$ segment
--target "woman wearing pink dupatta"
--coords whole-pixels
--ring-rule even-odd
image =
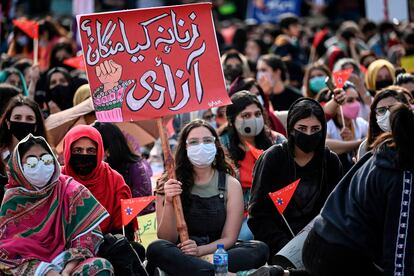
[[[67,176],[61,175],[58,162],[44,138],[40,137],[35,137],[30,134],[17,145],[9,161],[10,175],[5,194],[0,210],[0,271],[5,274],[22,275],[113,275],[113,268],[107,260],[95,257],[102,238],[99,224],[109,215],[85,187]]]

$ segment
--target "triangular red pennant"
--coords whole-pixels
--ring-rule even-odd
[[[126,225],[133,219],[146,207],[157,197],[154,196],[146,196],[148,197],[144,197],[125,199],[121,199],[121,207],[122,221],[122,225]]]
[[[66,59],[63,63],[74,68],[79,69],[85,71],[86,71],[86,68],[83,55],[79,55],[81,56],[78,56]]]
[[[33,39],[37,39],[38,38],[39,26],[38,22],[34,21],[35,20],[19,19],[15,19],[11,22],[13,22],[13,24],[21,30],[28,36]]]
[[[347,69],[339,71],[333,73],[333,77],[335,81],[335,86],[338,88],[343,88],[343,87],[345,83],[349,78],[353,70],[354,69],[351,68]]]
[[[255,147],[248,143],[246,143],[250,152],[252,153],[253,157],[257,160],[261,155],[264,151],[260,149],[255,148]]]
[[[269,195],[274,204],[278,210],[280,214],[284,214],[283,213],[290,201],[300,181],[300,179],[298,179],[298,180],[279,190],[274,192],[270,192]]]

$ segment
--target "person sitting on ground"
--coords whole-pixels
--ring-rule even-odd
[[[9,161],[10,176],[5,195],[0,210],[0,247],[2,251],[0,259],[0,270],[7,275],[44,275],[48,276],[61,275],[113,275],[113,268],[107,260],[96,257],[97,249],[102,239],[102,233],[98,225],[109,215],[105,209],[85,187],[77,182],[72,178],[61,174],[59,164],[50,147],[44,138],[30,135],[20,141],[15,148]]]
[[[413,156],[414,148],[414,114],[408,105],[397,103],[391,109],[390,119],[391,131],[381,134],[375,142],[373,151],[364,155],[361,159],[341,181],[329,197],[306,240],[303,249],[303,262],[309,274],[322,276],[329,275],[414,275],[414,220],[410,219],[414,214],[414,205],[411,199],[413,187],[414,160]]]
[[[280,145],[274,145],[264,152],[257,161],[255,167],[249,205],[249,215],[247,223],[253,234],[255,239],[265,242],[270,247],[270,263],[273,263],[272,257],[281,249],[300,231],[318,214],[328,196],[342,177],[342,166],[337,155],[325,147],[326,132],[327,130],[325,116],[323,109],[314,99],[304,98],[296,101],[291,107],[288,114],[287,125],[288,141]],[[269,192],[275,192],[299,179],[299,184],[290,202],[287,206],[283,214],[293,233],[293,235],[269,196]]]
[[[167,175],[163,176],[157,184],[157,192],[156,207],[158,227],[157,234],[160,239],[150,244],[147,250],[148,265],[146,269],[150,272],[158,267],[170,275],[214,275],[214,268],[213,264],[199,257],[214,254],[218,244],[223,244],[228,253],[228,268],[231,273],[259,267],[266,262],[268,255],[268,248],[263,242],[254,241],[237,242],[243,218],[243,197],[240,183],[233,177],[234,173],[229,163],[227,162],[216,132],[207,121],[195,120],[185,126],[180,133],[175,159],[175,170],[177,179],[168,179]],[[173,196],[180,196],[185,220],[188,228],[189,240],[178,242],[177,222],[174,213]]]

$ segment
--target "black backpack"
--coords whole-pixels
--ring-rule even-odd
[[[138,255],[126,237],[120,234],[116,234],[114,235],[109,233],[104,236],[104,241],[101,245],[99,249],[98,256],[107,259],[113,266],[115,271],[115,275],[129,276],[149,276],[145,269]]]

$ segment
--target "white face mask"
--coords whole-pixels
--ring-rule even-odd
[[[390,111],[388,109],[385,114],[381,116],[377,115],[376,116],[377,123],[379,127],[380,127],[382,131],[387,132],[387,131],[391,131],[391,128],[389,119],[390,115]]]
[[[23,173],[25,178],[35,187],[40,190],[41,189],[47,185],[53,174],[55,169],[55,167],[54,163],[46,165],[42,160],[39,160],[36,166],[32,166],[28,164],[27,163],[23,164]]]
[[[187,148],[187,155],[191,163],[195,166],[199,168],[204,168],[210,166],[214,160],[217,152],[216,146],[214,143],[210,144],[204,144],[200,143],[202,144],[189,146]]]
[[[235,122],[235,126],[238,132],[243,136],[247,136],[252,137],[256,136],[261,133],[264,127],[264,122],[263,115],[259,117],[248,119],[236,119]]]

